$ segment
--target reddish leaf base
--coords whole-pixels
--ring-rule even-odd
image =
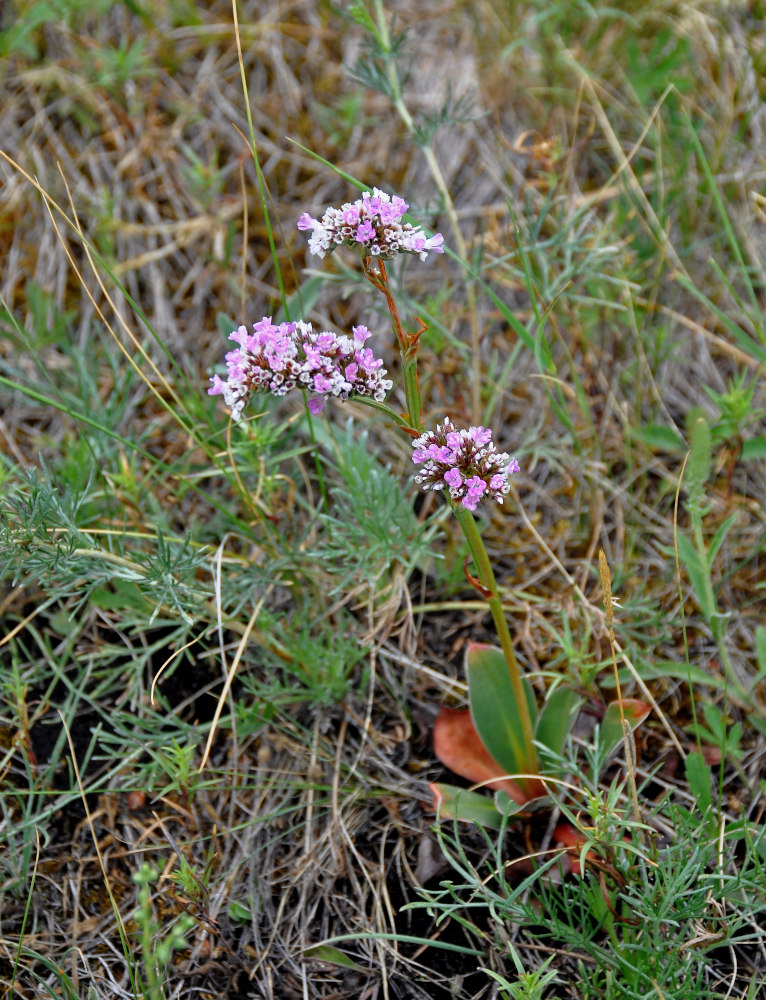
[[[515,803],[522,805],[538,796],[546,794],[543,782],[526,781],[524,791],[515,780],[502,776],[505,772],[489,753],[481,741],[471,718],[470,709],[454,709],[445,707],[441,709],[434,723],[433,736],[434,751],[439,760],[453,772],[476,784],[485,783],[492,789],[505,791]],[[560,822],[554,829],[553,840],[566,850],[562,860],[574,876],[581,876],[580,851],[586,839],[583,833],[567,822]],[[438,808],[439,792],[433,784],[434,806]],[[588,852],[586,859],[594,859],[593,852]]]
[[[572,874],[581,875],[580,853],[583,845],[587,840],[582,832],[567,822],[560,822],[553,831],[553,838],[556,843],[566,848]],[[587,852],[585,860],[593,860],[596,856],[591,852]]]
[[[474,726],[469,709],[454,709],[445,707],[441,709],[434,723],[433,736],[434,751],[439,760],[453,772],[474,783],[487,783],[489,788],[505,791],[512,800],[520,805],[545,794],[544,783],[529,778],[522,783],[503,776],[506,772],[487,751]]]

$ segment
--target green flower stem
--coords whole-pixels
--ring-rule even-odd
[[[417,370],[417,357],[408,358],[402,355],[402,371],[405,396],[407,403],[410,426],[419,432],[424,429],[421,407],[421,398]]]
[[[387,405],[375,400],[370,397],[356,396],[352,399],[354,403],[374,409],[383,414],[390,419],[401,429],[413,436],[417,436],[421,432],[410,426],[407,417],[400,414]]]
[[[162,988],[156,965],[156,960],[153,947],[153,937],[156,930],[153,919],[151,899],[151,885],[157,878],[156,870],[148,863],[143,862],[139,870],[133,874],[133,881],[138,887],[138,907],[136,916],[141,929],[141,952],[147,983],[146,993],[150,1000],[162,1000],[163,995]]]
[[[488,595],[487,599],[505,658],[513,691],[517,704],[522,727],[522,734],[528,755],[527,759],[530,773],[537,773],[540,769],[534,742],[534,733],[523,685],[521,673],[516,659],[509,629],[498,591],[493,569],[477,523],[471,511],[460,504],[452,504],[453,510],[467,541],[471,555],[481,583]]]
[[[539,764],[534,743],[534,733],[521,676],[491,563],[477,524],[471,511],[460,504],[450,504],[467,540],[473,561],[478,571],[480,583],[487,595],[487,599],[507,665],[512,688],[517,703],[522,729],[522,738],[527,751],[526,764],[529,773],[539,773]],[[417,356],[419,337],[425,328],[421,322],[421,330],[414,334],[404,333],[396,304],[390,289],[385,264],[381,259],[366,257],[362,259],[364,275],[371,284],[385,296],[392,322],[393,329],[401,354],[403,380],[410,428],[418,431],[423,429],[422,404],[417,371]]]

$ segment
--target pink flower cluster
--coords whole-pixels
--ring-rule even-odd
[[[520,470],[518,462],[504,453],[498,452],[491,440],[492,431],[481,426],[458,430],[446,417],[442,424],[423,434],[413,442],[413,462],[424,466],[414,480],[425,490],[448,488],[452,499],[458,501],[470,511],[475,510],[480,500],[486,497],[501,503],[509,490],[508,476]]]
[[[326,396],[334,396],[344,400],[353,395],[370,397],[382,402],[393,383],[386,376],[382,360],[375,358],[372,350],[363,346],[371,333],[365,326],[354,326],[351,337],[331,332],[315,332],[310,324],[299,321],[274,325],[269,317],[253,325],[253,334],[242,325],[229,336],[240,346],[226,354],[228,374],[226,382],[215,374],[210,380],[209,395],[222,394],[227,405],[231,407],[233,420],[238,420],[250,396],[258,392],[281,396],[295,388],[303,388],[317,395],[309,401],[309,410],[315,414],[321,411]]]
[[[321,258],[340,245],[347,245],[369,256],[393,257],[397,253],[406,252],[416,254],[425,261],[429,252],[444,253],[442,234],[426,237],[421,228],[401,220],[409,206],[403,199],[374,188],[372,192],[366,191],[356,202],[343,204],[340,208],[328,207],[320,220],[314,219],[307,212],[301,215],[297,225],[300,231],[311,231],[308,250]]]

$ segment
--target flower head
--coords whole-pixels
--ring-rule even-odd
[[[341,244],[351,246],[369,256],[393,257],[396,252],[414,253],[426,261],[429,252],[444,253],[442,234],[427,237],[420,227],[401,221],[409,205],[402,199],[375,188],[371,192],[366,190],[356,202],[343,204],[340,208],[328,207],[320,221],[305,213],[301,215],[297,224],[299,230],[311,233],[309,240],[309,251],[321,258]]]
[[[275,325],[269,316],[254,325],[252,334],[242,325],[229,336],[240,346],[226,354],[228,376],[225,382],[216,374],[210,380],[209,395],[222,394],[227,405],[231,407],[233,420],[238,420],[248,400],[253,393],[261,392],[281,396],[297,387],[316,394],[308,403],[310,411],[315,414],[321,411],[326,396],[336,396],[343,400],[353,395],[368,396],[382,402],[392,386],[381,359],[376,359],[371,349],[362,346],[371,335],[369,330],[361,325],[353,328],[351,337],[327,331],[315,332],[310,324],[299,321]]]
[[[480,500],[486,496],[500,503],[509,490],[508,476],[520,470],[518,462],[504,453],[498,452],[492,442],[492,431],[480,426],[457,430],[448,418],[442,423],[413,441],[413,462],[423,466],[414,479],[425,490],[447,488],[452,499],[458,501],[469,510],[475,510]]]

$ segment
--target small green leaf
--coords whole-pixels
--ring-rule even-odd
[[[653,663],[637,663],[637,670],[642,680],[649,680],[659,678],[676,678],[689,682],[719,688],[725,688],[725,681],[720,677],[711,675],[695,664],[676,661],[663,660]],[[631,677],[627,670],[621,673],[621,682],[625,683]]]
[[[675,280],[684,288],[709,308],[722,324],[732,335],[742,349],[752,357],[758,360],[762,364],[766,364],[766,350],[754,338],[735,322],[731,318],[726,311],[718,306],[692,283],[688,278],[681,274],[677,274]],[[743,268],[743,273],[747,274],[747,269]]]
[[[238,328],[239,324],[224,313],[218,313],[216,316],[216,325],[219,332],[224,336],[228,337],[230,333],[234,331]]]
[[[71,611],[69,609],[58,611],[51,615],[48,620],[52,628],[56,631],[58,635],[65,638],[76,635],[82,630],[82,622],[71,616]]]
[[[374,21],[361,0],[355,0],[349,5],[348,12],[353,20],[364,28],[372,33],[377,37],[377,29]]]
[[[93,588],[90,597],[91,604],[102,610],[118,610],[122,611],[131,610],[143,614],[150,614],[155,607],[144,595],[135,583],[116,578],[112,580],[108,586]]]
[[[608,705],[599,729],[599,736],[602,750],[605,760],[624,740],[619,700]],[[634,699],[622,699],[622,709],[625,720],[632,731],[651,713],[651,706],[641,701]]]
[[[704,717],[711,734],[714,738],[713,742],[717,745],[724,751],[726,746],[727,722],[725,715],[716,705],[706,703],[702,709]]]
[[[707,622],[711,620],[717,611],[712,591],[707,585],[709,573],[708,568],[703,565],[699,555],[691,542],[686,536],[679,532],[677,536],[679,557],[686,569],[701,611]]]
[[[249,908],[235,901],[236,902],[231,902],[228,908],[228,915],[230,919],[237,923],[242,923],[249,922],[252,918],[252,913]]]
[[[766,737],[766,717],[756,715],[755,713],[751,713],[748,717],[748,721],[749,725],[762,735]],[[764,782],[764,786],[766,789],[766,782]],[[764,793],[766,796],[766,791]]]
[[[502,824],[502,817],[495,805],[494,800],[485,795],[452,785],[441,783],[433,783],[430,787],[434,794],[435,803],[439,809],[439,818],[444,819],[454,819],[471,822],[488,829],[499,830]],[[511,797],[506,796],[507,801],[512,803]]]
[[[304,957],[337,965],[357,972],[364,973],[368,971],[355,962],[344,953],[335,947],[328,945],[317,945],[304,949],[303,953]]]
[[[704,813],[712,808],[713,803],[711,787],[711,772],[701,753],[694,751],[687,756],[685,764],[687,780],[692,794],[695,798],[700,812]]]
[[[759,435],[745,441],[742,447],[741,456],[741,460],[745,461],[753,459],[758,459],[766,457],[766,436]]]
[[[655,451],[673,454],[682,452],[686,449],[683,440],[673,429],[662,425],[654,424],[648,424],[632,431],[632,436],[642,441]]]
[[[726,519],[719,527],[709,544],[707,553],[708,567],[712,565],[719,550],[728,533],[737,519],[737,513],[735,512]]]
[[[759,670],[759,674],[766,674],[766,627],[762,626],[758,626],[756,630],[756,654]]]
[[[319,295],[330,279],[323,275],[315,275],[303,281],[299,289],[288,298],[286,305],[286,309],[280,308],[274,320],[276,325],[295,317],[306,316],[312,312]]]

